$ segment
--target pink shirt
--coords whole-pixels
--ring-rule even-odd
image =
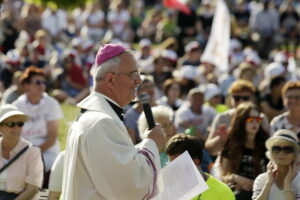
[[[41,156],[41,152],[38,147],[30,146],[25,152],[6,169],[7,170],[6,191],[8,192],[21,193],[25,188],[26,183],[40,187],[42,186],[43,176],[43,164]],[[21,138],[20,140],[14,149],[10,153],[10,159],[12,158],[26,146],[31,144],[29,142]],[[2,148],[0,148],[0,168],[3,166]],[[2,146],[2,138],[0,138],[0,147]]]

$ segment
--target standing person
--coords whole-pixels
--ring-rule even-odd
[[[3,171],[0,174],[0,200],[26,200],[30,199],[35,200],[37,199],[38,188],[42,186],[43,174],[43,166],[41,152],[38,148],[33,146],[27,141],[20,137],[23,125],[30,118],[11,104],[1,105],[0,112],[0,130],[1,134],[0,141],[0,169],[5,165],[27,146],[30,146],[24,152]]]
[[[63,114],[59,104],[54,98],[49,96],[45,93],[46,85],[46,78],[43,70],[32,66],[26,69],[21,76],[20,79],[22,85],[25,93],[22,95],[15,101],[13,103],[18,109],[27,114],[31,118],[25,124],[22,131],[22,137],[41,149],[44,163],[45,169],[43,188],[47,188],[51,168],[56,158],[60,151],[59,143],[57,138],[58,132],[59,121],[63,116]]]
[[[82,113],[73,124],[69,132],[66,148],[62,195],[63,200],[68,200],[123,199],[152,199],[157,193],[156,183],[158,171],[160,168],[160,160],[159,153],[163,148],[165,144],[165,134],[159,124],[152,129],[146,131],[146,138],[139,144],[139,148],[135,147],[122,121],[123,107],[130,103],[135,97],[137,86],[142,82],[138,70],[138,64],[130,50],[118,44],[106,44],[100,48],[95,59],[94,84],[94,91],[78,105],[81,109]]]
[[[297,156],[299,155],[300,149],[297,138],[294,132],[290,130],[286,129],[282,129],[275,132],[273,136],[268,139],[265,144],[267,149],[267,153],[266,154],[270,160],[270,161],[267,167],[267,172],[261,174],[255,179],[253,189],[253,194],[252,199],[255,200],[300,200],[300,174],[297,170],[296,165]]]

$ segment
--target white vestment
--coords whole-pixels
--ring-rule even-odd
[[[62,194],[63,200],[98,200],[102,199],[113,200],[133,200],[150,199],[157,194],[156,182],[158,171],[160,168],[159,153],[155,142],[151,139],[146,139],[139,144],[139,148],[135,147],[132,142],[123,123],[102,94],[94,92],[77,105],[80,107],[87,110],[75,121],[70,129],[66,147],[66,153],[65,157]]]

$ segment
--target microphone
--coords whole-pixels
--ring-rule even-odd
[[[150,98],[148,94],[145,92],[140,95],[139,94],[139,99],[142,104],[146,119],[148,124],[149,130],[151,130],[155,125],[155,121],[153,117],[152,111],[149,103]]]

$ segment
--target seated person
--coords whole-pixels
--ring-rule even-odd
[[[229,187],[225,184],[221,182],[209,174],[203,172],[200,168],[201,163],[202,159],[202,146],[200,141],[194,136],[187,135],[183,134],[177,134],[168,141],[166,145],[166,152],[169,157],[170,161],[171,161],[178,157],[178,156],[188,150],[188,152],[196,165],[209,188],[208,190],[197,196],[192,199],[195,200],[213,200],[217,199],[228,200],[234,200],[235,196]]]
[[[0,141],[0,167],[2,172],[0,174],[0,200],[37,200],[38,189],[42,186],[43,176],[43,165],[40,148],[33,146],[27,141],[21,137],[21,133],[23,125],[30,118],[11,104],[7,104],[0,107],[0,130],[1,134]],[[6,169],[2,168],[10,162],[11,163]],[[19,154],[20,156],[15,160],[13,159]],[[23,151],[24,153],[20,154],[19,153]]]
[[[255,179],[253,189],[253,193],[252,200],[296,200],[300,199],[300,174],[297,170],[297,156],[299,156],[300,148],[298,144],[298,139],[293,131],[282,129],[275,132],[273,136],[268,139],[265,144],[267,149],[267,153],[266,154],[270,161],[267,167],[267,172],[261,174]]]

